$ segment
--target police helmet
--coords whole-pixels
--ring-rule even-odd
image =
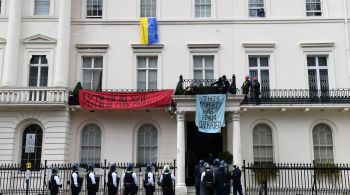
[[[200,166],[203,166],[204,164],[204,160],[200,160],[199,163]]]
[[[163,167],[164,171],[165,172],[169,172],[170,170],[170,169],[169,165],[166,165]]]
[[[225,170],[225,166],[221,164],[219,167],[219,171],[220,170],[224,171]]]
[[[215,160],[214,158],[213,165],[219,165],[220,163],[220,161],[217,157]]]
[[[59,168],[55,167],[53,168],[52,169],[52,174],[57,174],[58,173],[58,169]]]
[[[205,163],[204,165],[206,169],[210,169],[210,167],[209,163]]]
[[[110,169],[113,173],[116,169],[116,164],[114,163],[113,162],[110,166]]]
[[[225,160],[221,160],[220,163],[222,165],[224,165],[226,163]]]
[[[152,169],[152,164],[148,163],[150,164],[147,164],[146,170],[149,171],[153,170]]]
[[[134,167],[133,163],[129,163],[127,167],[127,171],[131,171]]]
[[[94,164],[89,164],[88,166],[88,170],[91,171],[95,170],[94,169]]]
[[[72,170],[74,171],[78,171],[79,165],[77,163],[73,163],[75,164],[72,164]]]

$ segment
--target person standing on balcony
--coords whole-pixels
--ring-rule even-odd
[[[242,85],[241,90],[242,88],[242,92],[244,96],[244,98],[242,102],[242,104],[247,104],[248,102],[248,96],[251,86],[251,81],[249,80],[249,76],[245,76],[245,80]]]
[[[133,169],[134,167],[132,163],[129,163],[126,171],[123,175],[122,177],[122,181],[124,185],[124,195],[132,195],[137,194],[138,189],[137,182],[137,178],[136,173],[133,172]]]
[[[88,174],[86,175],[87,177],[87,187],[88,195],[96,195],[96,193],[97,189],[98,189],[95,175],[94,170],[94,166],[93,164],[89,164],[88,167]]]
[[[59,193],[59,188],[63,187],[62,186],[61,180],[60,179],[58,175],[58,167],[57,169],[56,167],[52,169],[52,173],[49,183],[50,194],[53,195],[58,195]]]
[[[261,103],[260,97],[259,97],[261,93],[260,88],[260,84],[256,77],[253,77],[252,89],[254,98],[256,105],[262,104]]]
[[[114,162],[112,165],[111,163],[110,170],[107,176],[108,178],[107,187],[108,185],[108,195],[116,195],[118,190],[118,182],[119,184],[118,177],[116,171],[116,165]]]
[[[243,195],[242,191],[241,176],[241,170],[239,168],[238,164],[235,162],[233,165],[234,170],[232,172],[233,188],[233,195],[237,195],[237,192],[239,195]]]
[[[152,172],[152,165],[150,164],[148,164],[146,168],[146,170],[144,182],[144,186],[146,191],[146,195],[153,195],[153,193],[155,190],[154,182],[155,180],[154,174]]]
[[[165,165],[163,168],[164,172],[161,176],[160,179],[160,183],[162,187],[163,195],[174,195],[175,193],[174,194],[173,182],[175,182],[175,176],[170,172],[170,168],[169,165]]]
[[[71,184],[71,189],[72,195],[79,195],[80,189],[81,191],[82,182],[80,177],[79,176],[78,171],[79,167],[77,163],[74,163],[72,166]]]

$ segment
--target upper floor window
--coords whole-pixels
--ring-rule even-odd
[[[313,129],[313,142],[314,156],[314,160],[319,163],[330,162],[334,162],[333,145],[333,141],[331,128],[328,125],[324,124],[317,124]]]
[[[155,126],[151,124],[146,124],[142,126],[141,127],[138,132],[138,162],[143,163],[151,163],[149,162],[155,163],[157,160],[157,130]]]
[[[322,16],[322,4],[321,0],[306,0],[306,15],[309,16]]]
[[[158,0],[141,0],[141,4],[140,9],[141,7],[141,12],[140,16],[143,17],[156,17],[156,1]]]
[[[158,57],[156,56],[147,56],[149,57],[142,56],[138,56],[137,59],[137,89],[157,89],[157,65]]]
[[[261,88],[262,96],[267,95],[266,92],[268,92],[270,88],[269,69],[269,56],[249,56],[249,74],[251,78],[256,77],[259,82],[260,82],[261,86]]]
[[[88,164],[89,163],[100,163],[101,157],[101,131],[99,127],[97,125],[93,124],[88,124],[90,125],[85,126],[82,132],[81,136],[81,146],[80,163]]]
[[[257,163],[272,163],[273,161],[273,146],[272,131],[271,129],[268,125],[261,123],[257,125],[256,125],[253,130],[253,150],[254,162]]]
[[[103,57],[101,56],[93,56],[95,57],[89,56],[84,56],[82,59],[82,85],[84,89],[95,90],[100,90],[102,87],[102,82],[103,64]]]
[[[3,9],[2,2],[4,1],[0,0],[0,17],[2,14],[2,7]]]
[[[327,96],[329,87],[328,77],[328,73],[327,56],[307,56],[308,79],[309,83],[309,89],[311,93],[314,93],[311,95],[318,96]]]
[[[46,16],[50,14],[50,0],[35,0],[34,5],[34,15],[39,16]]]
[[[101,18],[102,16],[102,10],[103,4],[103,0],[87,0],[87,12],[86,17],[89,18]]]
[[[32,87],[40,87],[47,86],[48,82],[48,61],[46,55],[33,55],[31,59],[30,59],[29,78],[29,86]]]
[[[211,17],[211,0],[195,0],[195,17]]]
[[[265,17],[265,5],[264,0],[249,0],[249,16],[252,17]]]
[[[206,56],[193,56],[194,68],[194,79],[197,80],[210,79],[214,79],[214,55],[210,55]],[[206,83],[207,82],[202,82],[204,83],[197,82],[196,85],[205,85]]]

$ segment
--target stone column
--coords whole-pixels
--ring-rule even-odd
[[[185,112],[181,111],[178,111],[177,114],[177,155],[176,162],[177,167],[176,172],[176,195],[187,195],[187,188],[185,182]]]
[[[71,4],[71,0],[60,0],[59,9],[58,35],[57,36],[57,49],[56,58],[54,66],[53,85],[53,86],[60,87],[67,87],[68,85],[68,73],[70,53],[70,38]]]
[[[240,122],[240,109],[235,107],[232,113],[233,129],[233,161],[238,163],[241,167],[242,164],[241,149],[241,141]]]
[[[12,87],[17,86],[18,76],[19,60],[18,62],[19,54],[20,37],[21,27],[21,11],[22,13],[21,6],[21,0],[9,0],[9,17],[8,22],[7,39],[5,51],[4,65],[3,66],[2,80],[1,85],[7,87]]]

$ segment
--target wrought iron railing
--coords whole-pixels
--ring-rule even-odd
[[[0,104],[13,105],[19,105],[17,104],[24,105],[28,105],[33,104],[37,105],[42,104],[64,104],[68,103],[68,99],[69,93],[68,89],[64,88],[39,87],[29,87],[25,88],[0,88]]]
[[[338,195],[349,194],[350,190],[350,183],[349,179],[350,173],[350,166],[347,164],[336,164],[328,163],[324,164],[306,163],[281,163],[261,164],[247,163],[243,162],[242,172],[243,170],[242,180],[245,190],[245,194],[250,195],[260,194],[271,195],[291,194],[330,195]]]
[[[20,164],[0,164],[0,194],[27,194],[48,194],[48,182],[51,176],[52,171],[50,170],[54,167],[59,168],[58,175],[62,183],[62,187],[59,189],[62,194],[69,194],[71,190],[70,188],[72,169],[71,164],[55,164],[47,165],[46,160],[45,163],[41,164],[40,169],[34,170],[30,172],[28,187],[25,179],[26,171]],[[107,194],[107,176],[110,164],[105,161],[105,162],[95,165],[94,171],[99,180],[98,195],[102,195]],[[163,171],[163,166],[166,164],[170,166],[171,171],[175,176],[176,168],[176,160],[170,163],[153,163],[153,172],[155,175],[155,184],[156,190],[155,194],[161,194],[161,187],[157,184]],[[133,170],[136,174],[138,179],[139,193],[142,194],[145,190],[143,187],[143,181],[146,169],[146,165],[141,163],[134,163],[135,165]],[[82,165],[79,169],[79,177],[83,178],[82,190],[80,194],[86,194],[86,166]],[[117,173],[120,178],[127,168],[128,163],[117,163]],[[121,181],[119,180],[118,194],[122,194]]]

